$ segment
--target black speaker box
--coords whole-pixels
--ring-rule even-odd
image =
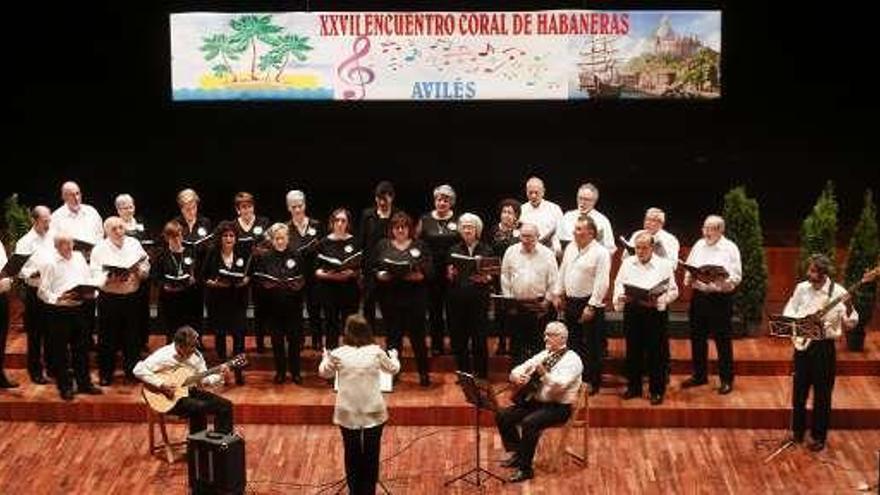
[[[246,483],[245,458],[245,444],[243,438],[234,433],[228,434],[204,430],[200,432],[189,435],[187,449],[189,489],[192,495],[223,495],[244,494]]]

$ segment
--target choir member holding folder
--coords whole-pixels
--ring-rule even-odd
[[[166,342],[170,344],[177,329],[186,326],[201,328],[203,309],[202,293],[197,283],[196,275],[198,271],[194,246],[184,246],[182,239],[182,227],[175,219],[165,224],[162,235],[165,240],[165,247],[160,252],[156,261],[154,277],[159,290],[158,309],[159,317],[166,335]]]
[[[143,221],[135,217],[136,209],[134,198],[129,194],[124,193],[117,196],[114,202],[118,216],[123,220],[125,235],[136,239],[151,257],[155,254],[155,241],[147,230]],[[137,318],[139,325],[139,342],[142,348],[147,346],[149,336],[150,302],[150,284],[144,283],[139,287],[138,294],[137,310],[139,314]]]
[[[268,249],[267,232],[271,223],[268,218],[255,215],[255,201],[253,195],[247,192],[240,192],[235,195],[234,204],[237,217],[234,222],[236,233],[236,250],[245,258],[253,253],[257,255]],[[251,284],[250,289],[250,299],[253,303],[254,311],[254,323],[256,338],[256,348],[258,353],[265,352],[265,336],[266,332],[265,317],[265,298],[259,284]]]
[[[276,370],[274,381],[279,384],[284,383],[288,370],[294,383],[301,384],[300,354],[305,276],[303,259],[298,251],[290,248],[289,227],[279,222],[269,228],[268,235],[272,243],[272,249],[255,260],[254,279],[265,290],[267,327],[271,330],[271,338]]]
[[[233,338],[233,353],[238,354],[244,352],[247,299],[247,285],[249,281],[251,259],[235,252],[236,232],[233,222],[225,221],[219,224],[215,234],[219,237],[219,243],[207,253],[203,266],[201,279],[205,282],[209,326],[215,333],[215,349],[220,360],[224,362],[227,358],[226,335],[231,334]],[[236,384],[243,384],[243,376],[239,368],[236,372]]]
[[[499,214],[499,222],[492,227],[487,238],[492,245],[495,256],[502,259],[508,247],[519,242],[520,231],[519,222],[521,207],[520,202],[510,197],[501,201],[498,206]],[[508,333],[505,323],[506,319],[504,315],[503,305],[496,299],[493,304],[493,322],[499,339],[496,354],[501,355],[509,354],[507,343]],[[500,293],[500,277],[497,277],[494,286],[495,293]]]
[[[626,342],[626,371],[628,384],[623,399],[630,399],[642,396],[642,378],[646,373],[649,377],[650,401],[652,405],[661,404],[665,393],[666,383],[663,344],[665,339],[667,306],[679,296],[672,263],[653,253],[653,238],[647,231],[637,235],[635,239],[635,255],[624,259],[615,279],[613,297],[615,310],[624,312],[624,330]]]
[[[113,216],[107,218],[104,223],[106,238],[98,243],[91,253],[90,262],[93,282],[101,288],[98,300],[98,336],[100,384],[106,386],[112,383],[117,351],[122,350],[125,376],[128,382],[135,383],[133,369],[139,358],[139,351],[142,346],[142,330],[146,323],[140,320],[147,316],[140,310],[140,288],[143,281],[147,279],[150,271],[150,263],[146,252],[137,240],[125,234],[125,224],[121,218]]]
[[[408,330],[411,344],[415,353],[421,386],[426,387],[430,384],[427,350],[425,344],[425,310],[427,299],[427,282],[433,274],[433,264],[430,253],[424,243],[412,237],[413,229],[411,217],[407,213],[399,212],[393,215],[389,224],[390,231],[387,239],[380,240],[374,252],[374,260],[371,264],[378,284],[380,306],[388,334],[387,349],[402,349],[403,332]]]
[[[458,223],[461,241],[450,248],[450,253],[448,257],[447,276],[450,282],[449,299],[450,328],[453,352],[455,356],[458,370],[468,373],[475,373],[478,377],[486,379],[488,375],[488,363],[486,338],[488,325],[487,314],[490,294],[492,285],[500,271],[500,259],[496,257],[492,247],[480,240],[483,228],[482,220],[474,214],[466,213],[460,216]]]
[[[308,217],[306,213],[306,197],[304,192],[299,190],[290,190],[286,196],[286,203],[292,219],[287,223],[289,231],[290,248],[298,251],[302,261],[302,272],[305,276],[306,284],[302,295],[304,299],[308,315],[308,324],[311,335],[311,346],[315,349],[322,348],[321,341],[323,337],[321,313],[321,304],[314,275],[315,259],[318,245],[323,236],[321,224],[318,220]]]
[[[358,278],[362,259],[362,253],[356,244],[353,236],[350,232],[350,214],[345,208],[338,208],[331,213],[328,228],[330,232],[320,243],[317,249],[316,269],[315,275],[319,283],[319,291],[326,319],[325,326],[328,348],[334,348],[338,346],[340,332],[343,323],[349,315],[357,313],[359,298]]]

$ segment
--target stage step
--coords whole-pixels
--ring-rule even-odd
[[[672,376],[670,388],[662,405],[652,407],[645,398],[624,401],[619,397],[624,385],[616,377],[606,376],[608,386],[590,400],[590,421],[595,427],[648,427],[786,428],[790,421],[790,378],[782,376],[754,377],[737,377],[733,394],[719,396],[710,385],[682,391],[679,385],[685,376]],[[116,384],[104,388],[104,396],[77,395],[73,402],[62,402],[54,385],[37,386],[26,382],[25,371],[15,370],[10,375],[23,385],[17,389],[0,391],[0,421],[126,422],[144,422],[145,413],[139,385]],[[302,387],[289,383],[278,385],[272,382],[273,373],[256,371],[246,373],[247,385],[227,388],[221,392],[235,404],[236,421],[240,423],[293,424],[331,424],[335,395],[327,381],[308,373]],[[419,387],[416,373],[404,373],[394,392],[386,395],[393,424],[450,426],[473,424],[473,411],[449,373],[433,373],[431,388]],[[833,422],[835,428],[880,429],[880,377],[839,377],[835,385]],[[504,386],[503,375],[493,375],[493,380],[499,390]],[[492,425],[491,413],[483,413],[481,423]],[[499,393],[500,401],[505,402],[507,393]]]

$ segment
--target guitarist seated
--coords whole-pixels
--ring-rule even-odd
[[[793,412],[791,428],[794,442],[800,443],[804,441],[806,426],[806,403],[810,387],[813,387],[813,422],[811,432],[812,441],[807,447],[813,451],[821,451],[825,446],[832,407],[832,394],[835,377],[836,358],[835,339],[841,336],[843,330],[855,327],[859,318],[858,313],[854,310],[849,293],[841,286],[835,283],[829,276],[833,266],[831,260],[823,254],[814,254],[808,258],[807,280],[797,285],[783,312],[784,316],[797,317],[816,314],[833,299],[843,297],[840,301],[821,316],[821,323],[825,331],[825,338],[797,347],[794,353],[794,371],[792,401]]]
[[[171,400],[175,395],[176,386],[163,382],[161,374],[183,367],[189,368],[193,374],[207,371],[205,360],[196,348],[199,336],[197,332],[187,325],[177,330],[171,343],[158,349],[145,359],[137,363],[134,369],[134,375],[149,387],[160,390]],[[181,397],[167,413],[189,418],[189,430],[191,434],[207,429],[207,415],[214,415],[214,431],[232,434],[233,424],[232,402],[224,398],[196,387],[191,387],[188,397]],[[214,386],[232,382],[233,377],[232,372],[225,364],[221,369],[222,376],[210,375],[203,379],[199,385]]]
[[[579,390],[583,368],[581,360],[577,354],[567,348],[568,330],[563,323],[555,321],[548,324],[544,333],[545,349],[512,370],[510,380],[516,387],[521,387],[515,395],[513,405],[496,413],[496,420],[505,450],[512,453],[502,465],[518,469],[509,479],[513,483],[533,478],[532,462],[539,437],[545,428],[566,422],[569,418]]]

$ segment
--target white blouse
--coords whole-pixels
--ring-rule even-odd
[[[319,374],[325,378],[332,378],[338,373],[338,391],[333,420],[334,424],[350,429],[370,428],[385,423],[388,418],[387,410],[380,388],[380,371],[395,374],[400,370],[400,363],[394,350],[389,354],[377,345],[371,344],[366,346],[356,347],[346,345],[337,348],[325,354],[319,366]]]

